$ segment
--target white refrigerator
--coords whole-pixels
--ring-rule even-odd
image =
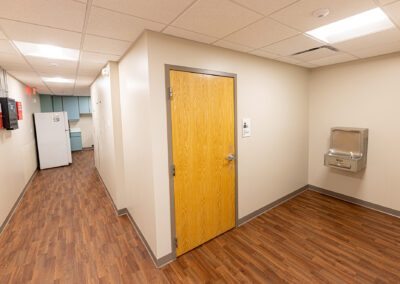
[[[52,112],[50,113],[34,113],[35,127],[40,169],[44,169],[68,165],[72,162],[68,116],[67,112]]]

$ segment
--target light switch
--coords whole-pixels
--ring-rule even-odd
[[[243,118],[242,121],[242,137],[250,137],[251,135],[251,119],[249,118]]]

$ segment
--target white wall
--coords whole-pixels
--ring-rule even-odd
[[[312,70],[310,85],[309,130],[309,183],[313,185],[394,209],[400,210],[400,189],[399,167],[400,153],[399,149],[400,141],[400,53],[365,60]],[[355,174],[329,168],[323,166],[323,155],[328,149],[330,128],[336,126],[363,127],[369,128],[369,143],[367,167],[365,171]]]
[[[91,147],[94,145],[93,138],[93,132],[94,132],[92,115],[90,114],[80,114],[80,119],[77,121],[70,121],[70,127],[73,128],[79,128],[81,129],[82,141],[82,147],[85,148]]]
[[[40,112],[40,101],[39,96],[35,96],[29,97],[25,92],[25,86],[21,83],[12,77],[8,75],[9,98],[20,99],[22,103],[23,113],[23,120],[19,120],[19,129],[10,131],[8,130],[0,130],[0,221],[0,225],[3,223],[27,183],[36,169],[37,165],[36,148],[34,132],[33,115],[34,112]]]
[[[153,149],[167,141],[160,140],[153,146],[153,131],[151,122],[155,117],[159,118],[159,114],[155,114],[151,112],[151,102],[149,85],[148,54],[147,34],[143,34],[134,44],[133,46],[119,63],[120,95],[122,126],[122,131],[125,159],[124,166],[125,174],[126,206],[138,226],[146,239],[153,252],[157,252],[156,236],[154,182],[157,177],[153,175],[154,163],[157,163]],[[168,235],[162,236],[168,238]],[[165,123],[165,116],[163,120]]]
[[[142,174],[152,175],[155,202],[156,234],[157,246],[156,254],[159,258],[171,252],[169,186],[165,78],[164,64],[169,64],[234,73],[238,75],[237,90],[237,108],[238,126],[243,117],[250,117],[252,121],[252,137],[238,140],[239,219],[307,184],[308,134],[308,81],[309,71],[303,68],[254,56],[160,34],[148,31],[149,73],[150,98],[145,91],[140,99],[145,100],[146,113],[140,119],[146,125],[145,140],[152,145],[152,153],[146,145],[146,164]],[[123,78],[123,60],[120,66],[121,83],[136,77],[132,74],[128,77]],[[126,107],[135,107],[136,101],[126,102]],[[136,61],[144,62],[139,55]],[[136,64],[133,57],[130,65]],[[237,129],[239,137],[241,128]],[[151,186],[150,181],[147,186]]]
[[[94,131],[93,139],[94,143],[95,161],[96,167],[114,202],[118,206],[115,160],[114,128],[112,108],[111,85],[111,76],[103,76],[100,74],[91,87],[92,114]]]

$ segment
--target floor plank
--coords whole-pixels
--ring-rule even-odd
[[[6,229],[0,237],[0,283],[296,283],[400,283],[400,219],[328,197],[311,191],[306,192],[256,218],[239,228],[234,229],[182,256],[172,263],[157,270],[127,217],[117,217],[110,201],[95,171],[92,150],[73,154],[74,162],[72,166],[40,171],[32,182]]]

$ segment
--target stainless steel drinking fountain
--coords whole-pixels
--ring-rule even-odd
[[[368,129],[366,128],[333,127],[335,128],[331,128],[330,143],[330,148],[324,157],[324,165],[330,167],[352,172],[357,172],[366,167],[368,142]]]

